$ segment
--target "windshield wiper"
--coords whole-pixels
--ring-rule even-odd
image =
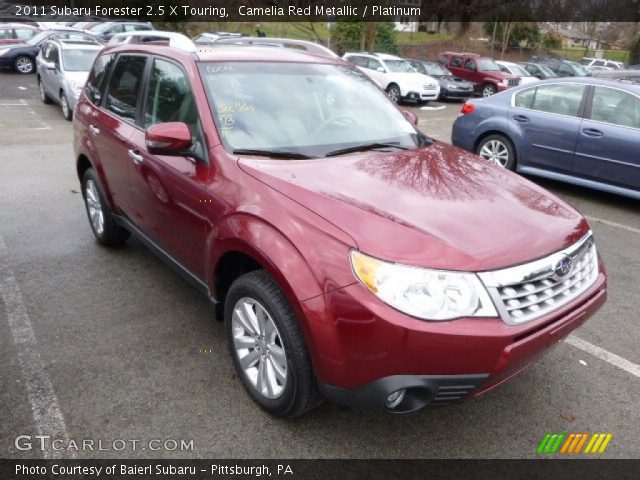
[[[383,142],[373,142],[369,143],[365,143],[352,146],[328,152],[325,157],[335,156],[343,154],[365,150],[371,150],[383,148],[396,148],[402,150],[407,150],[410,148],[399,145],[399,142],[381,143]]]
[[[279,158],[302,159],[310,159],[314,157],[297,152],[284,150],[253,149],[236,149],[231,153],[238,155],[250,155],[267,156]]]

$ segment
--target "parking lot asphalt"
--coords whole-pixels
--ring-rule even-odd
[[[190,457],[209,458],[534,458],[540,441],[547,432],[609,432],[614,435],[603,457],[640,457],[640,366],[638,311],[640,307],[640,203],[568,185],[532,179],[570,202],[589,218],[609,275],[609,303],[572,335],[573,342],[562,342],[523,374],[484,396],[461,405],[426,410],[407,416],[355,410],[342,411],[326,403],[298,420],[277,420],[262,412],[252,402],[233,373],[222,324],[215,321],[210,303],[134,239],[117,249],[104,249],[94,241],[85,213],[74,168],[70,126],[55,105],[43,105],[38,96],[34,77],[0,72],[0,380],[0,457],[33,458],[55,455],[82,458]],[[47,452],[16,449],[16,436],[37,434],[78,441],[90,438],[109,450]],[[426,108],[410,107],[418,116],[422,130],[446,142],[460,103],[432,103]],[[150,439],[194,440],[192,451],[142,449]],[[140,439],[137,449],[114,450],[115,439]]]

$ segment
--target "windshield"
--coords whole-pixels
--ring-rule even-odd
[[[200,71],[206,87],[211,106],[224,146],[229,150],[265,150],[287,152],[312,157],[321,157],[342,148],[373,143],[392,143],[400,148],[415,148],[422,144],[422,136],[379,88],[357,69],[340,65],[304,63],[246,62],[211,62],[202,64]]]
[[[423,64],[425,70],[428,75],[437,76],[451,76],[452,74],[448,70],[437,64]]]
[[[74,49],[64,49],[62,52],[62,61],[64,70],[69,71],[89,71],[99,51],[100,50]]]
[[[479,60],[478,61],[478,69],[481,71],[500,71],[500,69],[498,65],[492,60],[486,59],[481,59]]]
[[[399,73],[415,73],[416,71],[411,65],[410,63],[404,60],[384,60],[384,62],[390,72]]]
[[[35,45],[50,36],[50,33],[46,32],[41,32],[30,38],[26,43],[30,45]]]
[[[581,59],[578,63],[582,64],[580,65],[585,65],[585,66],[590,64],[591,62],[591,60],[589,59]]]
[[[107,29],[111,26],[111,23],[107,22],[100,22],[95,25],[90,27],[89,30],[95,33],[101,33]]]
[[[544,74],[548,76],[553,77],[557,76],[556,73],[547,66],[546,65],[538,64],[537,66]]]
[[[580,75],[578,76],[591,76],[591,72],[587,69],[578,63],[576,62],[567,62],[569,63],[573,66],[574,70]]]

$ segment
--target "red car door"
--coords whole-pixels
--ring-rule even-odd
[[[129,164],[132,206],[132,219],[159,245],[201,279],[204,277],[203,256],[207,226],[204,201],[204,185],[209,167],[188,156],[168,156],[151,154],[146,150],[144,130],[136,130],[131,138],[134,146]],[[204,146],[197,107],[186,74],[180,66],[172,62],[156,58],[151,69],[144,95],[142,121],[144,129],[156,124],[170,122],[182,122],[187,124],[195,141]]]
[[[112,196],[116,209],[130,216],[131,212],[131,201],[128,166],[131,161],[130,151],[135,150],[135,145],[131,143],[131,136],[140,129],[135,124],[138,100],[143,80],[147,57],[143,55],[120,55],[116,60],[112,75],[106,90],[102,108],[93,108],[90,114],[89,129],[102,166],[107,186]]]

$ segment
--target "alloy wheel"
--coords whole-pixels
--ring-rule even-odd
[[[21,73],[28,74],[26,73],[31,73],[33,70],[33,61],[27,57],[19,57],[16,62],[16,69]]]
[[[495,94],[495,88],[489,85],[487,86],[485,86],[482,91],[482,96],[486,98],[487,97],[489,97]]]
[[[502,142],[498,140],[494,139],[485,143],[480,150],[479,155],[484,158],[494,163],[505,168],[509,160],[509,152],[507,146]]]
[[[243,297],[237,301],[233,309],[232,318],[233,345],[235,353],[241,368],[252,386],[260,395],[269,399],[276,399],[282,395],[287,384],[288,374],[287,360],[283,341],[271,316],[263,306],[254,299],[247,297]]]
[[[85,191],[85,199],[91,223],[93,228],[97,235],[101,235],[104,231],[104,214],[99,194],[94,181],[90,179],[86,182]]]
[[[391,87],[388,91],[388,95],[391,100],[397,103],[399,100],[400,96],[400,92],[398,88],[396,87]]]

